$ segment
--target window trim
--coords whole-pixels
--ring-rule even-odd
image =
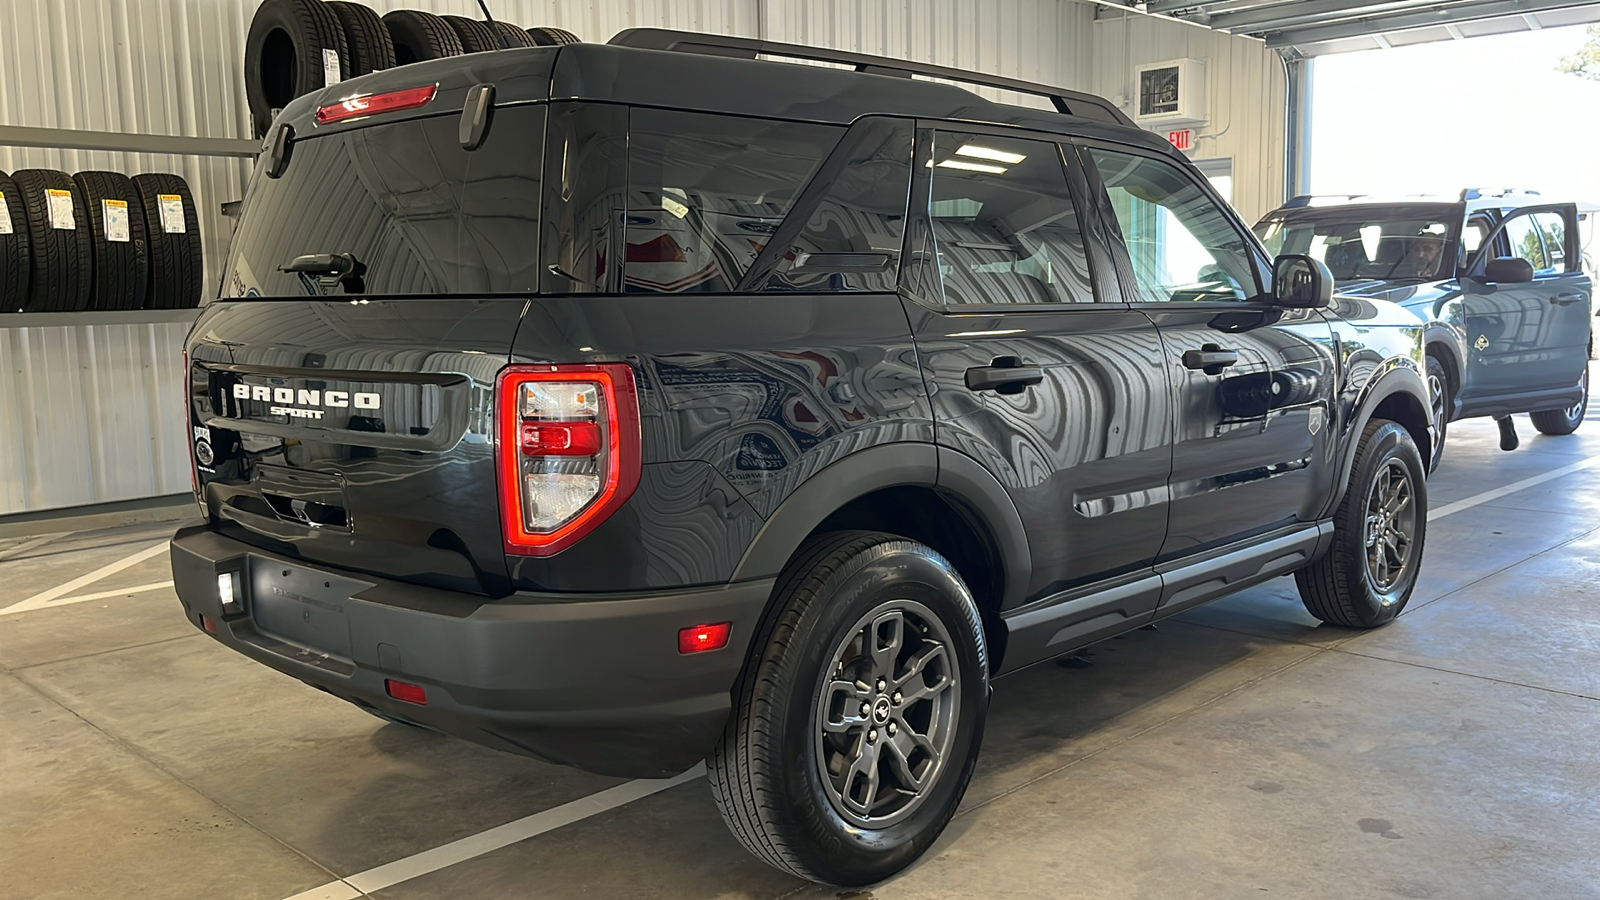
[[[1071,148],[1072,135],[963,121],[919,118],[916,123],[911,193],[901,257],[900,292],[903,297],[939,313],[965,315],[1003,315],[1084,310],[1103,311],[1128,308],[1114,263],[1106,249],[1098,215],[1091,215],[1085,207],[1089,200],[1088,182]],[[939,251],[931,225],[931,190],[934,171],[931,163],[935,132],[993,136],[1046,143],[1053,147],[1065,180],[1083,241],[1093,300],[1086,302],[955,304],[947,302],[939,262]],[[923,279],[932,281],[931,285],[920,284]]]
[[[1255,296],[1233,300],[1211,300],[1183,302],[1176,307],[1184,309],[1238,309],[1242,306],[1258,308],[1277,308],[1269,287],[1273,281],[1271,262],[1253,230],[1245,226],[1234,208],[1222,199],[1206,178],[1194,178],[1195,173],[1165,154],[1145,148],[1097,138],[1072,137],[1071,142],[1078,152],[1080,166],[1097,197],[1094,207],[1104,221],[1103,226],[1110,242],[1124,296],[1131,309],[1173,309],[1173,301],[1148,301],[1139,294],[1131,260],[1120,224],[1111,212],[1110,198],[1088,151],[1095,149],[1148,159],[1171,165],[1180,172],[1223,212],[1224,218],[1239,236],[1246,250],[1256,281]]]

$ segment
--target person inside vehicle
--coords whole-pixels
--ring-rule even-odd
[[[1437,277],[1443,250],[1443,236],[1429,232],[1423,232],[1413,239],[1408,254],[1403,260],[1395,277],[1413,277],[1429,279]]]

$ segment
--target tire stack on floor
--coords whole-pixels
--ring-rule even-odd
[[[523,28],[501,21],[490,23],[461,16],[433,14],[416,10],[397,10],[382,16],[363,4],[349,0],[264,0],[257,10],[248,32],[245,59],[246,94],[255,138],[264,137],[278,111],[294,99],[344,80],[400,65],[464,54],[520,47],[553,46],[580,42],[571,32],[549,27]]]
[[[29,169],[0,175],[0,312],[58,312],[196,307],[200,300],[203,258],[197,211],[187,184],[179,176],[162,173],[129,177],[118,172],[89,171],[70,176],[57,170]]]

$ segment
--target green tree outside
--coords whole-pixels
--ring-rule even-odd
[[[1557,65],[1557,71],[1600,82],[1600,24],[1591,24],[1586,28],[1587,40],[1572,56],[1563,56]]]

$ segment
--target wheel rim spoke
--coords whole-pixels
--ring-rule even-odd
[[[869,817],[876,801],[879,788],[879,757],[881,744],[863,739],[859,742],[857,754],[849,769],[845,772],[843,797],[844,803],[859,815]]]
[[[897,659],[903,645],[905,625],[903,614],[896,610],[888,613],[873,621],[868,635],[874,676],[885,678],[892,677]]]

